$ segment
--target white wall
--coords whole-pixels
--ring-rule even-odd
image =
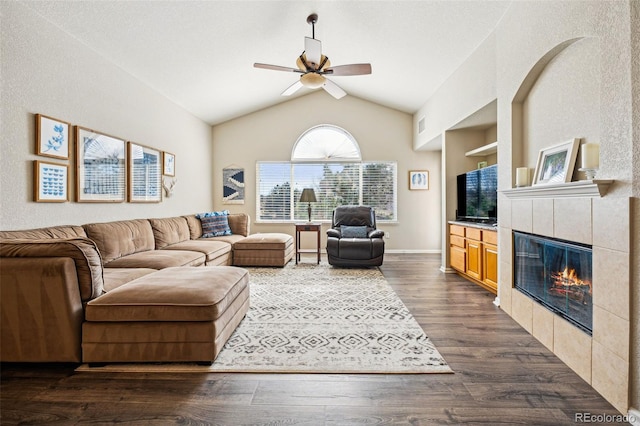
[[[443,131],[449,129],[496,99],[496,62],[495,57],[496,39],[493,33],[474,51],[461,67],[457,69],[414,115],[414,138],[413,145],[416,150],[430,149],[429,145],[432,141],[436,141]],[[425,130],[418,135],[418,121],[425,117]]]
[[[0,229],[20,229],[63,224],[76,224],[142,217],[167,217],[211,208],[211,141],[210,126],[189,114],[39,16],[19,2],[0,2],[1,22],[1,117],[2,135],[0,200]],[[51,160],[35,155],[35,117],[39,113],[176,154],[177,183],[173,197],[155,204],[112,203],[33,203],[32,160]],[[75,173],[71,173],[71,200],[75,200],[74,179]],[[73,172],[74,158],[67,161],[52,161],[70,165]]]
[[[336,100],[321,90],[213,127],[214,150],[213,154],[214,178],[214,204],[217,209],[225,208],[233,212],[245,212],[252,216],[252,232],[277,232],[294,233],[292,224],[279,225],[255,223],[256,214],[255,173],[256,162],[267,160],[290,161],[292,149],[298,137],[306,130],[319,124],[334,124],[350,132],[359,144],[363,161],[398,161],[398,224],[379,224],[379,228],[389,232],[392,236],[385,242],[388,250],[424,251],[439,252],[441,245],[439,230],[440,218],[440,153],[429,152],[415,153],[412,149],[412,119],[411,115],[351,96]],[[246,200],[244,205],[222,205],[222,185],[220,181],[222,169],[231,165],[245,168]],[[408,191],[408,170],[428,170],[430,174],[430,191]]]

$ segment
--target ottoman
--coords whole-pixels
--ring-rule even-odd
[[[270,266],[283,267],[293,258],[294,252],[293,236],[282,233],[259,233],[250,235],[243,239],[234,243],[233,248],[233,264],[237,266]]]
[[[82,327],[82,352],[83,362],[92,363],[132,362],[187,362],[212,363],[224,345],[245,315],[249,307],[249,274],[245,269],[229,266],[213,266],[209,267],[175,267],[163,269],[136,279],[88,302],[85,309],[85,321]]]

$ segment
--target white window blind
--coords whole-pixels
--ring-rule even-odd
[[[366,205],[374,207],[378,221],[395,221],[397,217],[396,203],[397,197],[397,166],[395,162],[306,162],[302,163],[282,162],[257,162],[256,172],[258,192],[257,207],[257,219],[263,221],[299,221],[307,219],[307,204],[298,201],[304,188],[313,188],[318,202],[312,203],[312,220],[321,221],[330,221],[334,208],[341,205]]]

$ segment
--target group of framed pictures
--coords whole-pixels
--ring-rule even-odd
[[[175,158],[174,154],[122,139],[79,126],[75,126],[76,194],[76,202],[162,202],[162,175],[175,176]],[[69,202],[69,165],[34,159],[34,200],[38,202]],[[72,127],[70,123],[40,114],[36,114],[36,151],[37,155],[68,161],[70,157],[71,141],[70,134]]]

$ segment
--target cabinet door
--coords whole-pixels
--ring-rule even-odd
[[[466,274],[478,280],[482,280],[482,253],[481,248],[482,244],[480,242],[472,240],[467,240],[467,248],[466,253],[467,257],[466,266]]]
[[[459,271],[464,273],[466,269],[466,250],[463,248],[455,246],[450,246],[450,261],[451,267]]]
[[[492,245],[485,244],[483,250],[484,277],[483,282],[497,291],[498,281],[498,251],[496,246]]]

